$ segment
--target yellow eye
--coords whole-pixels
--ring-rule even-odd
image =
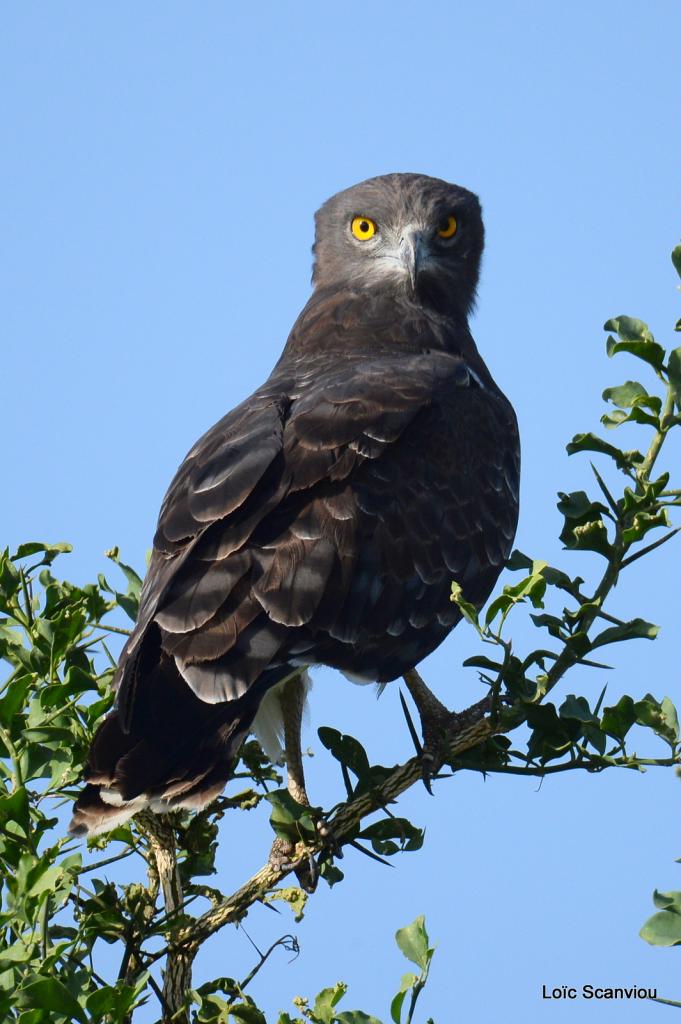
[[[455,235],[458,226],[456,217],[453,215],[448,215],[440,224],[437,232],[439,237],[445,239],[451,238]]]
[[[377,228],[376,223],[368,217],[360,216],[356,216],[352,221],[351,226],[351,230],[354,237],[360,241],[364,241],[370,239],[375,235]]]

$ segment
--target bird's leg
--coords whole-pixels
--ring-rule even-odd
[[[307,686],[303,673],[298,673],[284,683],[279,694],[283,720],[285,756],[288,777],[287,788],[292,798],[303,807],[311,807],[305,784],[301,744],[301,726]],[[306,892],[313,892],[317,884],[319,872],[315,859],[311,856],[305,860],[296,864],[291,864],[301,886]],[[288,867],[290,855],[294,848],[292,842],[278,837],[274,842],[270,855],[270,861],[282,867]],[[316,823],[320,833],[324,834],[324,824],[320,821]]]
[[[309,807],[310,803],[306,790],[302,759],[301,738],[302,717],[307,688],[302,674],[298,674],[285,682],[279,696],[283,716],[285,756],[288,776],[287,788],[290,794],[297,803]]]
[[[405,682],[419,713],[423,738],[423,748],[421,752],[423,781],[428,791],[431,792],[431,780],[441,766],[448,745],[455,736],[481,719],[491,710],[492,703],[490,697],[485,698],[463,712],[459,713],[452,712],[432,693],[416,670],[412,669],[404,674]]]

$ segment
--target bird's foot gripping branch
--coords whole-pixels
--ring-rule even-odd
[[[8,669],[0,694],[0,868],[3,886],[0,1011],[5,1020],[104,1022],[129,1022],[142,1001],[154,1001],[163,1020],[209,1022],[266,1022],[247,989],[276,949],[296,950],[296,939],[286,934],[257,956],[247,977],[191,981],[193,959],[203,943],[225,925],[242,921],[254,903],[287,904],[297,920],[305,911],[306,892],[283,883],[291,865],[313,857],[320,875],[332,886],[343,878],[336,861],[343,850],[362,852],[379,861],[422,846],[423,832],[395,811],[399,795],[422,778],[422,743],[415,731],[416,755],[395,766],[375,765],[359,741],[330,727],[319,730],[320,744],[337,763],[347,797],[324,813],[334,843],[317,828],[318,816],[288,796],[279,773],[253,741],[244,744],[229,792],[199,813],[176,812],[157,824],[146,814],[83,844],[65,836],[63,803],[73,801],[94,728],[111,705],[112,654],[123,613],[137,617],[140,578],[111,552],[127,579],[121,590],[100,575],[97,582],[81,588],[56,577],[53,564],[69,546],[28,543],[0,558],[0,655]],[[653,640],[658,630],[637,606],[626,619],[611,614],[608,601],[614,585],[635,576],[639,559],[659,557],[657,549],[674,538],[673,515],[681,503],[681,484],[663,465],[667,440],[681,426],[681,349],[666,351],[642,322],[621,316],[609,322],[608,354],[640,368],[644,383],[631,379],[604,392],[609,409],[602,421],[614,438],[630,431],[637,448],[617,446],[597,433],[579,434],[569,446],[570,453],[587,452],[597,459],[590,489],[561,494],[562,542],[569,551],[590,552],[597,569],[591,580],[515,552],[509,566],[518,576],[480,613],[455,586],[452,596],[486,647],[468,661],[492,695],[490,715],[473,715],[451,741],[444,757],[451,769],[539,776],[562,772],[677,765],[679,761],[679,727],[674,704],[662,694],[634,692],[609,701],[600,681],[608,648],[635,639]],[[232,834],[239,813],[263,813],[267,802],[274,830],[293,849],[289,861],[267,863],[232,893],[205,882],[215,872],[220,823]],[[392,1022],[410,1022],[433,954],[421,920],[398,933],[398,943],[421,973],[407,975],[389,1010]],[[339,984],[321,992],[312,1002],[297,998],[293,1015],[282,1011],[277,1024],[381,1022],[359,1011],[342,1011],[338,1005],[346,987]],[[509,635],[509,624],[526,608],[542,638],[536,649],[520,653]],[[597,684],[584,694],[567,693],[565,678],[577,666],[588,666]],[[102,943],[117,953],[116,968],[104,970],[98,954]],[[665,923],[676,914],[673,893],[659,896]],[[124,861],[140,861],[129,883],[116,873]]]

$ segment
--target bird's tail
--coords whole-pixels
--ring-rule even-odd
[[[231,773],[234,761],[255,717],[262,694],[258,686],[239,699],[219,704],[209,704],[197,698],[181,677],[172,658],[164,658],[138,685],[129,727],[125,730],[120,710],[113,710],[100,725],[94,737],[84,775],[86,785],[75,803],[69,831],[76,836],[93,835],[111,830],[145,807],[159,813],[181,808],[200,809],[220,794]]]

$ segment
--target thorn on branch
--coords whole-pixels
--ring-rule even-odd
[[[368,849],[355,840],[349,840],[348,845],[349,845],[371,859],[376,861],[388,867],[393,867],[393,865],[388,861],[379,855]]]
[[[423,748],[418,736],[417,732],[402,690],[400,690],[399,695],[402,708],[415,750],[417,757],[421,757],[423,753]]]
[[[638,559],[664,544],[670,540],[681,531],[681,527],[676,527],[656,541],[632,555],[624,559],[621,563],[620,570],[630,565]]]
[[[595,476],[599,486],[610,507],[614,514],[616,521],[619,521],[620,515],[620,510],[617,503],[608,488],[593,462],[590,462],[591,468]]]
[[[345,786],[348,798],[351,800],[354,794],[354,789],[352,783],[346,764],[342,761],[340,765],[342,778]]]

